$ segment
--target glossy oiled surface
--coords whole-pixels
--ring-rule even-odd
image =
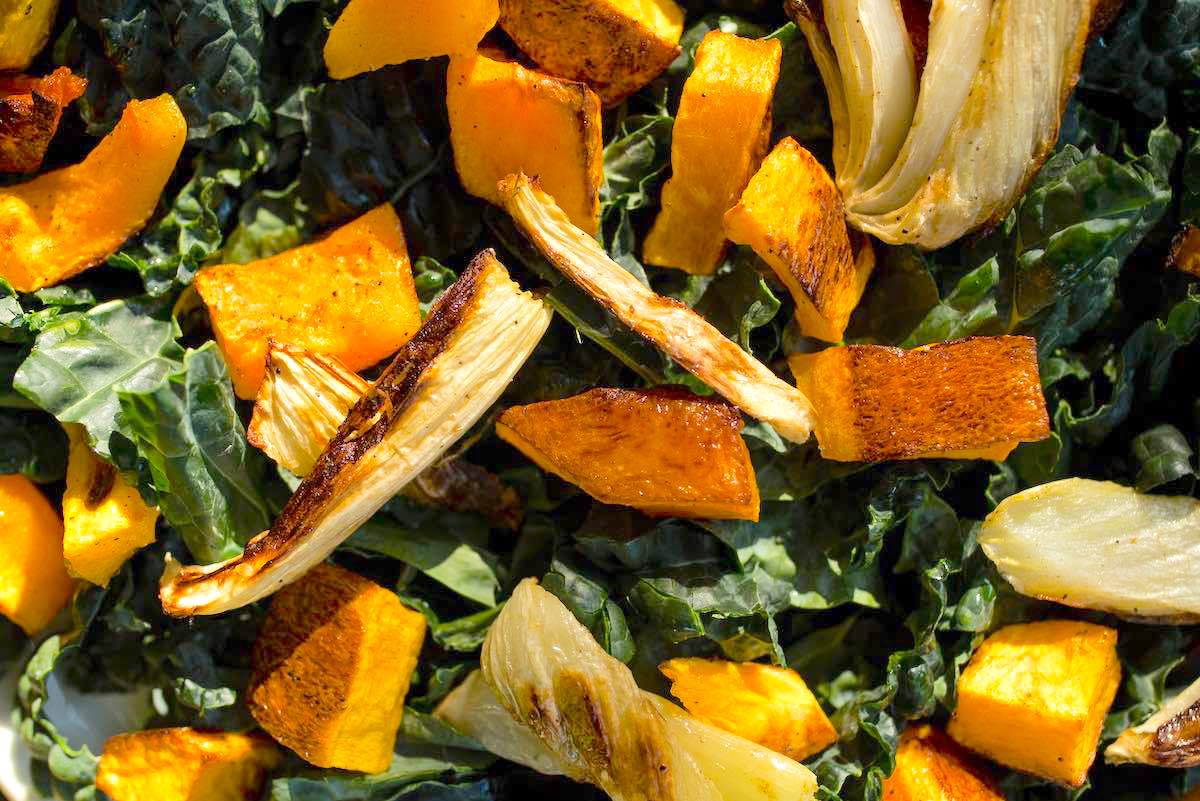
[[[875,259],[864,259],[856,263],[844,217],[843,202],[834,181],[814,157],[792,138],[785,138],[771,151],[737,203],[724,217],[726,233],[731,241],[750,246],[773,270],[795,299],[795,313],[802,334],[832,342],[841,340],[850,316],[863,293]]]
[[[920,725],[906,730],[902,736],[896,757],[896,770],[883,783],[883,801],[1003,801],[1004,797],[999,791],[992,776],[980,762],[938,729],[929,725]]]
[[[41,175],[28,182],[0,189],[0,275],[20,291],[31,291],[58,283],[106,259],[143,226],[156,208],[162,191],[175,168],[187,135],[186,123],[172,96],[164,95],[150,101],[129,101],[116,128],[79,164]]]
[[[857,345],[827,349],[815,354],[796,354],[788,359],[798,384],[814,404],[817,420],[816,432],[823,457],[841,461],[876,461],[933,457],[966,459],[981,458],[1004,459],[1019,442],[1041,440],[1049,435],[1049,420],[1039,376],[1036,342],[1030,337],[1007,336],[974,338],[908,350],[870,345]]]
[[[482,55],[452,58],[447,78],[447,101],[455,163],[464,188],[472,194],[495,203],[501,202],[497,184],[510,174],[523,172],[538,178],[544,190],[553,196],[575,225],[595,235],[599,225],[600,191],[603,178],[603,151],[600,98],[583,83],[556,78],[509,61],[499,60]]]
[[[378,363],[409,341],[421,325],[420,312],[401,223],[390,203],[386,204],[339,228],[320,241],[245,265],[223,265],[205,269],[195,277],[195,285],[209,310],[215,335],[229,366],[237,396],[253,400],[263,379],[268,341],[273,339],[337,357],[352,370],[361,370]]]
[[[7,76],[0,73],[0,173],[28,173],[36,171],[41,165],[46,151],[57,130],[63,109],[82,95],[87,83],[65,67],[61,67],[44,77],[21,75]]]
[[[710,275],[719,266],[726,247],[723,216],[733,207],[766,153],[770,131],[771,109],[783,49],[777,40],[753,40],[718,31],[709,32],[696,51],[694,71],[685,83],[672,138],[672,175],[662,192],[662,209],[644,243],[644,259],[648,264],[677,268],[693,274]]]
[[[325,59],[331,78],[340,79],[411,60],[463,53],[472,53],[481,39],[496,23],[499,12],[496,0],[350,0],[329,34],[324,53]]]
[[[25,69],[46,44],[59,6],[58,0],[0,0],[0,71]]]
[[[63,560],[63,527],[61,519],[38,487],[21,475],[0,475],[0,565],[0,612],[31,635],[43,629],[69,601],[76,583],[68,576]]]
[[[277,594],[254,647],[253,674],[245,697],[252,716],[269,734],[313,765],[376,773],[388,768],[404,708],[404,702],[425,634],[425,617],[403,606],[395,594],[354,573],[324,563]]]
[[[947,732],[960,743],[1006,766],[1074,786],[1082,785],[1093,761],[1104,720],[1122,678],[1116,648],[1117,630],[1078,621],[1054,620],[1006,627],[988,637],[972,657],[957,684],[957,707]]]
[[[739,413],[723,401],[701,398],[679,390],[596,389],[568,399],[511,408],[501,414],[496,433],[535,461],[539,466],[564,478],[605,503],[634,507],[651,515],[758,520],[759,499],[757,485],[747,448],[740,434],[743,423]]]

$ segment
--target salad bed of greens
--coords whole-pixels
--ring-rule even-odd
[[[948,715],[958,674],[985,633],[1003,623],[1077,615],[1120,627],[1125,679],[1106,726],[1106,740],[1158,709],[1167,688],[1189,683],[1200,671],[1192,628],[1138,626],[1016,595],[975,545],[974,530],[996,503],[1022,488],[1069,476],[1111,479],[1146,492],[1194,493],[1200,413],[1193,374],[1200,366],[1200,284],[1163,265],[1181,224],[1200,220],[1200,0],[1130,0],[1113,27],[1092,45],[1056,151],[1001,227],[932,254],[880,246],[880,265],[850,325],[848,341],[913,346],[976,334],[1035,334],[1054,431],[1050,440],[1021,446],[1006,463],[938,461],[863,466],[823,461],[813,444],[792,447],[761,423],[746,427],[764,503],[761,522],[651,520],[629,510],[606,507],[538,470],[496,439],[486,418],[468,438],[472,458],[520,490],[527,516],[518,533],[490,529],[485,519],[393,501],[335,554],[335,559],[391,588],[428,617],[430,628],[393,767],[376,777],[292,766],[270,787],[273,801],[579,798],[596,791],[497,762],[428,714],[477,663],[479,646],[510,589],[524,576],[537,576],[648,689],[664,689],[656,665],[678,654],[773,660],[799,670],[834,716],[842,741],[811,762],[826,799],[878,799],[906,720]],[[92,799],[96,758],[63,739],[43,709],[50,672],[91,691],[152,687],[157,725],[250,726],[239,697],[264,603],[219,618],[172,621],[161,612],[156,587],[167,551],[209,562],[234,555],[278,513],[291,492],[285,478],[245,440],[248,407],[237,399],[189,280],[201,265],[269,256],[387,200],[401,213],[425,310],[479,249],[492,245],[522,285],[554,284],[548,297],[560,317],[505,397],[506,405],[559,398],[593,387],[677,383],[708,392],[545,264],[504,214],[461,191],[447,140],[444,59],[412,63],[333,83],[320,54],[338,0],[81,0],[60,19],[50,58],[88,79],[87,94],[65,121],[47,163],[69,162],[115,124],[125,101],[171,91],[188,119],[189,146],[154,222],[102,268],[56,288],[23,296],[0,281],[0,473],[21,473],[53,490],[64,477],[67,443],[59,422],[78,422],[163,515],[158,543],[137,555],[108,586],[79,594],[72,611],[80,629],[40,642],[23,668],[16,719],[33,753],[39,790],[54,798]],[[830,152],[831,127],[822,84],[803,38],[774,1],[692,0],[682,55],[666,74],[605,116],[604,246],[632,274],[690,305],[767,365],[800,348],[787,293],[767,279],[751,250],[737,247],[712,278],[642,268],[636,257],[669,167],[672,114],[696,44],[711,29],[779,38],[785,49],[773,124],[823,157]],[[1095,767],[1090,787],[1071,792],[1011,773],[1003,784],[1012,799],[1168,799],[1200,782],[1200,771]],[[29,655],[32,646],[16,628],[0,619],[0,666]]]

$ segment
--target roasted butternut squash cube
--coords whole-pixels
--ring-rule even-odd
[[[195,277],[195,286],[208,308],[215,335],[229,365],[236,394],[242,399],[254,399],[263,380],[269,339],[301,346],[318,353],[336,356],[351,370],[363,370],[391,355],[411,339],[422,323],[401,221],[388,203],[333,231],[324,239],[245,265],[227,264],[204,269]]]
[[[58,11],[58,0],[0,0],[0,71],[25,70],[46,45]]]
[[[739,203],[724,216],[726,236],[733,242],[750,246],[773,270],[795,300],[795,315],[802,334],[831,342],[841,341],[850,316],[860,299],[874,265],[874,258],[855,259],[844,217],[843,200],[833,180],[815,158],[792,138],[785,138],[772,150],[742,195]]]
[[[260,797],[270,772],[281,763],[281,755],[277,747],[263,736],[180,728],[141,731],[114,736],[107,741],[99,761],[95,786],[113,801],[243,801]]]
[[[1032,337],[978,337],[908,350],[870,345],[836,347],[812,354],[795,354],[788,359],[800,389],[812,400],[816,414],[816,432],[822,456],[830,460],[867,462],[925,458],[978,459],[1003,460],[1021,442],[1036,441],[1050,436],[1049,419],[1039,378],[1036,345]]]
[[[41,78],[29,76],[0,76],[0,173],[28,173],[37,171],[41,166],[48,147],[57,130],[63,110],[82,95],[86,87],[86,81],[76,76],[66,67],[61,67],[49,75]]]
[[[603,180],[603,148],[599,97],[582,83],[556,78],[511,62],[481,54],[450,59],[447,95],[451,139],[456,167],[464,188],[473,195],[500,204],[499,182],[510,174],[522,172],[539,178],[543,189],[555,198],[572,223],[594,235],[599,230],[601,185]]]
[[[1082,622],[1055,620],[1006,627],[989,636],[970,659],[957,684],[958,704],[947,731],[957,742],[1006,766],[1071,786],[1081,786],[1094,759],[1104,721],[1122,677],[1116,649],[1117,632],[1111,628]]]
[[[672,143],[672,175],[662,191],[662,209],[644,243],[643,258],[647,264],[677,268],[698,276],[712,274],[722,262],[727,245],[723,222],[724,215],[735,205],[768,150],[771,122],[771,106],[780,67],[782,48],[777,40],[753,40],[714,30],[705,36],[696,53],[694,71],[685,83],[674,127]]]
[[[929,725],[921,725],[906,730],[902,735],[897,753],[895,770],[883,783],[883,801],[1004,801],[1004,797],[986,767],[941,731]]]
[[[313,765],[376,773],[389,767],[410,681],[425,637],[426,618],[404,606],[394,593],[342,568],[325,563],[276,594],[253,651],[253,671],[246,697],[251,714],[271,736]]]
[[[89,447],[84,428],[70,423],[66,428],[70,441],[66,487],[63,499],[64,527],[64,557],[70,573],[99,586],[107,586],[111,578],[137,550],[154,542],[158,509],[147,506],[136,488],[123,482],[115,467],[98,456]]]
[[[498,436],[520,450],[543,469],[562,477],[604,503],[633,507],[653,516],[758,520],[759,494],[749,452],[740,434],[744,422],[736,409],[723,401],[700,397],[679,389],[636,390],[601,388],[570,398],[510,408],[504,411],[495,425]]]
[[[28,634],[33,635],[45,628],[69,602],[73,594],[75,583],[68,574],[63,561],[63,525],[57,513],[34,484],[21,475],[0,475],[0,575],[0,613],[22,628]]]
[[[798,761],[820,752],[838,740],[838,733],[801,677],[794,670],[757,663],[741,663],[693,658],[667,660],[659,669],[672,683],[671,692],[688,711],[705,722],[754,742]]]
[[[519,47],[543,69],[554,75],[587,83],[597,92],[606,106],[616,105],[662,73],[680,53],[679,41],[683,30],[684,12],[674,0],[500,0],[500,25]]]
[[[1170,258],[1171,266],[1180,271],[1196,277],[1200,279],[1200,229],[1192,225],[1187,225],[1174,241]]]
[[[454,0],[450,2],[431,2],[427,0],[350,0],[330,31],[324,51],[325,62],[332,78],[341,79],[407,61],[456,54],[474,53],[478,44],[495,25],[499,15],[497,0]]]
[[[79,164],[43,174],[26,183],[0,188],[0,276],[20,291],[29,292],[61,282],[108,259],[131,236],[140,230],[156,209],[161,194],[179,159],[187,134],[186,122],[172,97],[165,94],[153,100],[130,101],[113,131]]]

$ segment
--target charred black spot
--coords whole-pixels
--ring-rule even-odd
[[[114,486],[117,474],[116,468],[108,462],[98,461],[92,474],[87,493],[85,504],[88,509],[95,509],[109,494]]]
[[[1150,745],[1149,751],[1156,763],[1165,767],[1180,768],[1194,766],[1200,763],[1200,702],[1199,700],[1158,729]]]

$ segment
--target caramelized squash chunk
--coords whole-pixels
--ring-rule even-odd
[[[0,76],[0,173],[32,173],[40,168],[49,145],[57,130],[63,110],[82,95],[86,87],[86,81],[76,76],[66,67],[61,67],[49,75],[41,78],[29,76]]]
[[[426,618],[404,606],[394,593],[342,568],[323,563],[277,593],[253,650],[253,671],[246,698],[252,716],[274,738],[312,764],[378,774],[389,766],[410,682],[425,636]]]
[[[107,586],[111,578],[137,550],[154,542],[158,509],[147,506],[136,488],[123,482],[115,467],[95,454],[89,446],[83,426],[68,424],[66,428],[70,441],[66,487],[63,499],[64,527],[64,557],[70,573],[99,586]]]
[[[350,0],[330,31],[324,51],[325,62],[331,77],[341,79],[407,61],[456,54],[474,53],[479,42],[496,23],[499,15],[498,0]]]
[[[20,291],[30,292],[61,282],[108,259],[131,236],[139,231],[154,212],[161,194],[179,159],[187,134],[186,122],[172,97],[165,94],[153,100],[130,101],[113,131],[79,164],[43,174],[26,183],[0,188],[0,276]]]
[[[772,150],[742,195],[740,202],[724,216],[726,236],[733,242],[750,246],[773,270],[794,298],[796,318],[802,334],[833,343],[841,340],[852,312],[862,295],[874,264],[874,258],[855,259],[844,217],[843,200],[833,180],[815,158],[792,138],[785,138]]]
[[[1170,257],[1170,264],[1176,269],[1200,279],[1200,228],[1188,224],[1183,231],[1176,237]]]
[[[832,348],[813,354],[796,354],[788,358],[799,387],[811,399],[816,411],[816,432],[823,458],[840,461],[877,461],[926,458],[981,459],[1003,460],[1021,442],[1038,441],[1050,435],[1049,421],[1039,377],[1035,340],[1027,337],[1005,336],[974,338],[908,350],[872,345],[856,345]]]
[[[265,737],[245,734],[195,730],[189,727],[140,731],[114,736],[107,741],[99,761],[95,786],[113,801],[241,801],[260,797],[269,774],[281,761],[280,751]]]
[[[664,662],[659,669],[672,683],[671,692],[688,711],[703,721],[799,761],[820,752],[838,740],[838,734],[817,700],[801,677],[793,670],[769,665],[694,658],[681,658]]]
[[[238,398],[254,399],[263,380],[269,339],[290,343],[339,358],[350,370],[361,370],[380,362],[409,341],[422,323],[401,222],[390,204],[385,204],[330,233],[326,238],[247,265],[227,264],[204,269],[195,277],[195,285],[209,310],[215,335],[228,363]]]
[[[994,780],[984,766],[941,731],[929,725],[921,725],[906,730],[902,735],[897,753],[895,770],[883,783],[883,801],[1005,801]]]
[[[782,47],[777,40],[753,40],[714,30],[706,35],[696,52],[694,70],[684,86],[672,140],[672,175],[662,190],[662,208],[644,244],[643,260],[648,264],[681,269],[691,274],[710,275],[720,266],[727,246],[723,224],[724,215],[735,205],[767,151],[771,126],[771,105],[781,63]]]
[[[22,628],[27,634],[34,635],[50,623],[71,599],[76,584],[67,573],[63,560],[63,525],[57,513],[34,484],[21,475],[0,475],[0,564],[0,613]]]
[[[0,0],[0,71],[25,70],[47,44],[59,5],[58,0]]]
[[[758,520],[759,493],[747,446],[740,435],[744,422],[735,408],[722,401],[700,397],[679,389],[635,390],[600,388],[566,399],[508,408],[497,421],[497,435],[520,450],[543,469],[555,473],[604,503],[633,507],[653,516]]]
[[[582,83],[560,79],[526,68],[515,62],[499,60],[481,54],[452,58],[447,79],[450,134],[456,167],[464,188],[473,195],[498,204],[502,201],[497,184],[509,174],[521,172],[538,177],[543,187],[557,202],[575,225],[594,235],[599,231],[600,193],[603,176],[603,148],[599,97]]]
[[[947,732],[961,744],[1011,768],[1075,787],[1081,786],[1094,759],[1105,718],[1120,683],[1121,671],[1116,649],[1117,632],[1111,628],[1082,622],[1056,620],[1009,626],[989,636],[972,657],[957,684],[958,703]]]
[[[500,0],[500,25],[519,47],[543,69],[554,75],[587,83],[598,93],[606,106],[616,105],[662,73],[680,53],[679,41],[683,30],[684,12],[674,0]]]

